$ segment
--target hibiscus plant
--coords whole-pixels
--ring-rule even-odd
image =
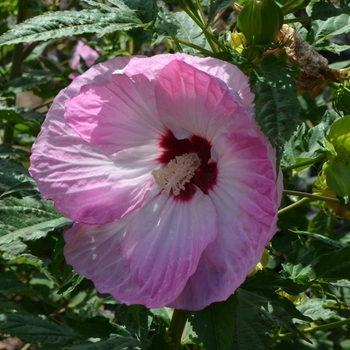
[[[350,123],[349,53],[350,9],[348,1],[302,0],[3,0],[0,9],[0,349],[106,350],[129,349],[247,350],[252,349],[349,349],[350,343]]]

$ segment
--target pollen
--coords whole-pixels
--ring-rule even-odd
[[[169,196],[171,189],[174,196],[178,196],[180,194],[181,190],[185,190],[185,185],[190,182],[194,175],[200,163],[198,157],[194,154],[187,153],[181,156],[177,156],[168,163],[166,167],[152,171],[152,174],[155,179],[156,183],[163,189],[162,193]]]

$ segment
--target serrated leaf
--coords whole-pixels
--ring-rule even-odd
[[[40,346],[46,349],[58,349],[68,344],[70,344],[81,339],[80,335],[72,329],[43,319],[38,317],[16,313],[8,314],[4,313],[0,315],[0,325],[1,333],[9,334],[18,337],[24,341]]]
[[[120,1],[112,1],[120,7],[111,7],[92,1],[87,1],[90,5],[95,4],[97,9],[86,9],[79,11],[66,11],[48,12],[40,16],[36,16],[16,25],[13,29],[0,36],[0,45],[7,45],[25,42],[42,41],[86,33],[97,33],[102,35],[116,31],[121,30],[125,31],[142,26],[141,20],[137,17],[137,13],[126,6]]]
[[[10,197],[8,198],[4,198],[0,203],[0,245],[10,243],[19,239],[25,240],[35,240],[45,236],[47,233],[56,228],[70,225],[72,221],[64,217],[54,209],[52,202],[39,200],[27,197],[20,199]]]
[[[236,293],[224,302],[214,303],[205,308],[204,310],[196,312],[190,314],[189,320],[193,327],[194,330],[198,335],[203,342],[206,350],[221,350],[230,349],[233,341],[234,332],[237,314],[238,300]]]
[[[108,339],[111,334],[117,334],[124,337],[130,337],[130,333],[123,327],[117,324],[112,323],[105,317],[100,316],[96,316],[91,318],[87,318],[77,322],[74,320],[76,324],[74,329],[87,338],[95,338]]]
[[[157,5],[157,1],[155,0],[124,0],[124,3],[130,8],[136,10],[138,10],[142,19],[144,23],[148,23],[154,21],[157,17],[158,8]],[[113,0],[109,2],[113,3]]]
[[[26,284],[25,284],[20,280],[17,277],[14,272],[10,271],[6,271],[1,273],[0,278],[0,293],[5,293],[24,294],[30,292],[31,292],[31,288]]]
[[[148,317],[150,315],[150,311],[142,305],[132,305],[128,306],[124,305],[118,305],[117,312],[117,316],[131,334],[136,336],[139,339],[142,346],[146,348],[147,335],[149,330]]]
[[[29,152],[28,152],[25,150],[18,148],[11,147],[13,146],[9,144],[1,144],[0,147],[0,158],[5,158],[17,156],[29,156]],[[2,167],[0,163],[0,165],[0,170]],[[0,117],[1,119],[1,115]]]
[[[15,160],[10,159],[6,159],[0,158],[0,199],[6,196],[10,193],[17,192],[18,195],[22,195],[38,193],[35,181],[31,178],[29,174],[27,169],[19,162]],[[0,150],[6,148],[0,146]]]
[[[9,122],[14,123],[20,123],[32,125],[35,124],[40,125],[40,124],[43,120],[43,115],[40,113],[33,110],[15,107],[9,107],[2,105],[0,105],[0,120]]]
[[[264,315],[263,308],[267,311],[267,300],[257,293],[249,292],[239,288],[236,292],[238,300],[237,313],[237,320],[235,330],[234,340],[231,349],[248,350],[264,350],[272,347],[272,340],[267,333],[270,329],[270,325],[263,316]]]
[[[331,17],[339,15],[343,10],[340,8],[335,7],[331,2],[323,1],[322,0],[313,4],[312,8],[311,17],[313,20],[320,19],[327,19]]]
[[[284,61],[272,55],[268,55],[263,59],[259,68],[251,69],[250,74],[250,84],[251,90],[255,95],[254,99],[256,119],[260,127],[271,143],[279,152],[283,144],[291,137],[297,126],[297,117],[299,113],[299,105],[296,94],[296,85]]]

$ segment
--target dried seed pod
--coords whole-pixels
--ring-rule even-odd
[[[279,55],[283,49],[287,55],[287,63],[291,65],[297,64],[300,71],[300,76],[295,77],[299,93],[307,92],[312,99],[318,96],[329,83],[349,79],[347,75],[348,69],[336,70],[330,69],[328,65],[328,60],[317,52],[311,45],[306,42],[298,32],[288,25],[284,24],[278,33],[274,41],[277,45],[284,45],[280,48],[272,51],[265,52],[265,54],[272,53]]]

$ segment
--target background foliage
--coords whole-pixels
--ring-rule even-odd
[[[298,66],[288,64],[286,56],[265,55],[263,59],[251,60],[251,56],[231,46],[230,37],[236,26],[236,16],[231,6],[235,0],[118,0],[98,1],[2,0],[0,4],[0,153],[0,337],[0,349],[57,349],[67,350],[170,349],[244,350],[257,349],[350,349],[350,252],[349,207],[345,198],[311,190],[325,162],[332,162],[332,153],[327,145],[326,137],[335,120],[349,112],[339,109],[334,110],[332,102],[341,87],[330,84],[314,100],[306,93],[298,94],[295,79],[300,73]],[[74,48],[80,39],[100,53],[97,63],[116,56],[147,55],[176,51],[218,57],[238,65],[250,78],[251,91],[256,94],[255,103],[257,121],[278,151],[284,177],[285,187],[278,223],[279,229],[268,248],[269,261],[264,269],[247,278],[244,284],[225,302],[213,304],[199,312],[179,313],[168,308],[149,310],[140,305],[127,306],[118,304],[111,296],[98,294],[92,283],[76,274],[64,261],[62,230],[73,223],[55,211],[50,201],[42,201],[34,180],[28,174],[30,148],[36,137],[49,106],[57,93],[71,82],[69,75],[74,72],[82,73],[88,67],[83,58],[77,70],[71,69],[70,62]],[[285,11],[285,21],[292,24],[310,46],[330,60],[331,67],[339,69],[349,66],[350,7],[347,0],[337,2],[292,0],[279,2]]]

